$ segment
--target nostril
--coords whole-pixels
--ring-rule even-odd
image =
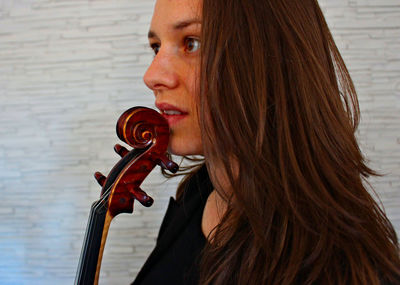
[[[158,89],[162,87],[162,84],[155,84],[153,87],[153,89]]]

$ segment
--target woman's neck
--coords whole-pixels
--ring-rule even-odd
[[[220,224],[221,220],[225,213],[227,209],[227,204],[226,200],[222,198],[218,192],[214,189],[210,194],[204,207],[201,225],[201,228],[204,235],[209,241],[212,241],[214,233],[215,233],[214,229]]]

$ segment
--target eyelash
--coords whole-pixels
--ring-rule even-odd
[[[157,44],[153,43],[155,44],[150,44],[150,47],[153,51],[156,56],[158,52],[158,49],[156,52],[157,47],[159,50],[160,46],[161,45]]]
[[[198,48],[200,48],[201,44],[199,39],[194,37],[185,37],[183,43],[185,48],[185,52],[192,53],[196,51],[188,51],[188,50],[187,46],[189,42],[194,41],[198,42]],[[157,43],[152,43],[154,44],[150,44],[150,47],[153,51],[155,55],[157,55],[161,46],[161,44]]]

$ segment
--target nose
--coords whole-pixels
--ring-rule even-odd
[[[173,55],[169,55],[167,52],[162,49],[161,48],[154,58],[143,77],[144,82],[150,89],[154,91],[166,89],[171,89],[175,88],[178,84],[178,80],[177,71],[174,63],[174,59]]]

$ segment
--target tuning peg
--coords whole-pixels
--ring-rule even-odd
[[[127,149],[124,147],[118,144],[117,143],[114,147],[115,152],[121,156],[122,157],[123,157],[127,154],[129,153],[128,149]]]
[[[177,172],[179,168],[178,164],[177,164],[171,160],[170,160],[165,156],[160,156],[158,162],[159,165],[164,169],[168,169],[170,172],[175,173]]]
[[[102,173],[98,172],[97,171],[94,175],[95,178],[100,185],[101,186],[103,187],[105,182],[106,178]]]
[[[147,195],[147,193],[143,191],[140,187],[136,187],[134,188],[129,185],[127,185],[129,189],[132,196],[137,200],[144,206],[146,207],[150,207],[152,205],[154,201],[151,197]]]

